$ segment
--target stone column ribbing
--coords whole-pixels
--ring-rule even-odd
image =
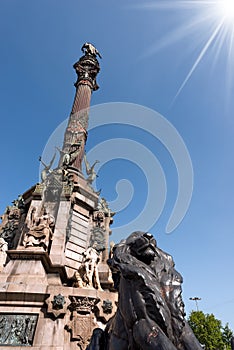
[[[92,91],[98,90],[98,86],[96,82],[96,77],[100,69],[99,63],[96,57],[99,53],[92,45],[86,43],[83,48],[86,50],[84,56],[81,57],[79,61],[75,63],[73,67],[76,71],[78,78],[75,84],[76,92],[68,125],[65,132],[64,141],[62,152],[62,156],[60,160],[60,165],[66,165],[64,166],[75,168],[80,171],[82,170],[82,162],[84,154],[84,149],[87,137],[87,133],[89,113],[90,103]]]

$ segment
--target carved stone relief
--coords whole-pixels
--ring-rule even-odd
[[[87,131],[86,132],[88,125],[87,126],[86,122],[84,126],[84,121],[80,120],[80,112],[79,114],[79,121],[76,114],[72,114],[70,118],[69,125],[67,128],[67,132],[71,133],[73,135],[77,135],[81,133],[81,134],[85,133],[86,135]],[[71,143],[75,141],[76,140],[69,140],[70,142]],[[87,118],[87,114],[85,117],[85,122]],[[88,112],[87,110],[86,114]]]
[[[94,210],[93,216],[93,220],[95,224],[95,226],[100,228],[104,228],[104,224],[105,216],[103,211],[96,210],[95,212]]]
[[[66,314],[68,306],[70,305],[70,301],[68,297],[65,297],[59,293],[60,294],[55,295],[51,295],[46,301],[47,307],[48,305],[47,313],[49,314],[53,314],[56,318],[62,315]]]
[[[101,320],[104,324],[106,323],[112,318],[116,311],[117,307],[117,294],[112,294],[112,296],[113,300],[109,300],[108,298],[100,299],[96,306],[97,313],[96,311],[96,313],[98,320]]]
[[[71,312],[71,321],[66,325],[66,329],[71,333],[71,341],[77,341],[77,344],[80,350],[85,350],[90,341],[93,329],[97,326],[93,312],[96,304],[99,300],[94,298],[82,297],[78,297],[72,296],[74,297],[70,297],[71,304],[70,304],[69,308]]]
[[[71,333],[71,339],[72,341],[76,340],[78,346],[81,350],[85,350],[90,341],[93,329],[97,326],[97,325],[94,320],[95,319],[93,315],[92,314],[88,314],[82,315],[78,313],[75,313],[73,317],[71,322],[67,325],[67,331],[68,329]]]
[[[48,248],[49,244],[53,237],[53,230],[55,222],[55,220],[53,216],[47,212],[46,208],[42,208],[41,212],[42,213],[37,215],[35,206],[31,209],[30,220],[28,227],[28,231],[25,233],[23,241],[23,245],[27,248],[28,247],[34,247],[38,246],[38,247],[42,246],[45,251],[49,249]]]
[[[76,141],[76,143],[71,143],[68,150],[66,151],[56,147],[62,157],[62,166],[66,169],[70,166],[72,166],[75,161],[77,157],[80,152],[81,145],[81,141]]]
[[[44,184],[43,193],[44,200],[48,202],[58,202],[61,196],[63,185],[63,172],[61,169],[57,169],[50,173],[46,180]]]
[[[106,237],[104,228],[100,227],[93,227],[95,228],[91,229],[90,243],[90,246],[96,250],[99,254],[103,251],[105,250],[106,241],[105,237],[105,235]]]
[[[6,345],[7,346],[31,346],[33,343],[33,339],[37,323],[38,315],[32,314],[0,314],[0,346]]]
[[[107,314],[111,314],[113,309],[112,301],[111,301],[108,299],[104,300],[103,301],[102,306],[103,312]]]

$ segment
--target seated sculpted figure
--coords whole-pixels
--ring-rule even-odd
[[[97,344],[94,338],[96,333],[94,333],[88,350],[98,349],[109,350],[149,350],[153,349],[164,350],[201,350],[202,348],[192,332],[185,319],[184,306],[181,295],[181,289],[182,277],[175,269],[172,257],[157,247],[156,242],[151,234],[142,232],[134,232],[127,239],[122,241],[114,247],[112,256],[108,263],[112,271],[113,277],[118,293],[119,298],[117,311],[114,317],[109,321],[103,334],[106,343],[100,347],[93,347],[92,344]],[[100,330],[98,333],[100,338]]]
[[[52,215],[47,213],[47,209],[43,208],[43,212],[41,216],[36,216],[35,211],[36,213],[36,208],[33,208],[31,214],[31,219],[30,226],[29,230],[25,235],[23,243],[25,247],[36,246],[40,246],[44,248],[44,250],[47,250],[50,242],[52,240],[53,234],[53,228],[55,223],[55,219]]]

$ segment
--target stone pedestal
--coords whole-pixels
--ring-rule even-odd
[[[97,327],[103,328],[116,311],[117,294],[112,291],[112,281],[106,261],[108,257],[110,226],[113,214],[104,199],[100,197],[91,186],[96,176],[94,169],[96,163],[90,166],[85,156],[87,179],[83,174],[82,169],[88,124],[88,114],[91,95],[97,88],[96,77],[100,69],[96,56],[100,55],[93,45],[86,43],[82,49],[84,54],[74,66],[77,74],[76,93],[71,113],[64,137],[62,150],[56,145],[55,149],[61,153],[57,168],[52,169],[55,158],[55,153],[49,164],[39,159],[44,167],[41,174],[41,182],[32,187],[5,209],[0,226],[0,347],[5,348],[11,346],[18,350],[27,347],[36,350],[85,350],[89,342],[93,329]]]

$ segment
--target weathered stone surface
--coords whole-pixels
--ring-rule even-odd
[[[0,240],[2,244],[0,256],[0,344],[3,348],[13,345],[15,350],[23,350],[27,346],[34,350],[85,350],[91,337],[93,329],[97,327],[104,328],[108,319],[114,315],[116,304],[117,294],[110,291],[108,280],[110,271],[104,259],[104,253],[108,255],[110,219],[105,216],[101,249],[95,252],[95,260],[87,258],[88,249],[93,250],[95,245],[100,247],[100,240],[94,235],[90,241],[91,232],[98,225],[94,218],[94,213],[97,209],[99,196],[92,187],[92,181],[95,176],[92,166],[88,171],[88,180],[82,173],[82,163],[87,132],[91,91],[97,89],[96,76],[100,69],[93,46],[86,43],[84,50],[84,55],[74,66],[78,75],[75,98],[68,124],[64,137],[64,143],[61,149],[56,145],[56,152],[60,152],[60,160],[57,168],[53,169],[56,157],[54,151],[49,161],[39,160],[43,165],[41,176],[41,183],[34,186],[27,191],[9,206],[3,215],[0,225]],[[82,266],[86,266],[86,273],[83,277],[88,281],[80,288],[73,288],[72,276]],[[107,314],[102,307],[107,300],[114,307],[107,306]],[[101,260],[101,282],[99,276],[97,264]],[[3,324],[7,318],[7,326]],[[31,319],[35,321],[32,325]]]

